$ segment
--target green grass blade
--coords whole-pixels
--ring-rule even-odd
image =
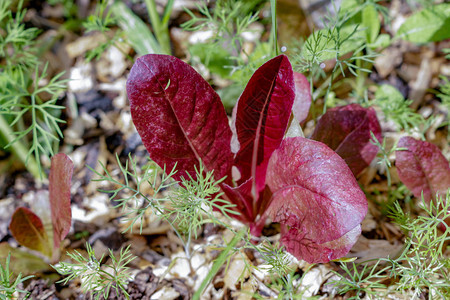
[[[224,264],[227,259],[228,255],[230,251],[242,238],[245,232],[247,232],[247,228],[244,227],[236,234],[226,248],[223,250],[215,261],[210,271],[206,277],[201,284],[198,290],[194,294],[192,300],[196,300],[200,299],[200,297],[203,291],[206,287],[211,281],[217,273],[222,265]]]
[[[272,23],[271,35],[270,37],[272,44],[274,53],[274,57],[278,55],[278,50],[277,33],[277,29],[276,10],[276,0],[270,0],[271,11]]]
[[[117,18],[119,26],[121,27],[135,51],[140,55],[143,55],[151,53],[156,53],[163,54],[160,46],[150,30],[143,21],[132,12],[123,2],[117,1],[111,7],[111,11]]]
[[[167,2],[166,9],[165,9],[163,18],[161,19],[157,11],[156,6],[155,0],[145,0],[146,5],[152,27],[155,34],[160,47],[162,53],[170,55],[171,54],[170,39],[169,31],[167,26],[173,4],[173,0]]]

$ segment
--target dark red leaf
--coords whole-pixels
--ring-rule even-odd
[[[246,223],[251,223],[255,218],[252,205],[253,201],[251,194],[251,186],[252,182],[250,178],[249,180],[237,187],[232,187],[227,184],[223,183],[221,184],[221,188],[224,193],[223,197],[231,203],[236,205],[236,210],[242,214],[241,215],[234,217]]]
[[[282,242],[288,251],[298,258],[312,263],[329,261],[345,255],[356,241],[360,231],[360,224],[364,218],[367,211],[367,201],[351,171],[342,158],[324,144],[300,137],[285,139],[270,159],[267,171],[267,183],[273,194],[272,199],[266,213],[272,220],[288,227],[288,231],[282,237]]]
[[[352,104],[344,106],[332,108],[325,113],[319,121],[311,138],[324,143],[334,150],[345,160],[355,176],[364,170],[369,165],[376,155],[378,151],[378,147],[370,143],[371,136],[370,133],[372,131],[379,141],[381,138],[381,128],[377,119],[375,111],[371,108],[364,108],[357,104]]]
[[[298,122],[303,122],[307,118],[309,111],[311,103],[311,93],[310,84],[307,79],[302,73],[293,72],[295,87],[295,98],[292,109],[293,113],[295,117]]]
[[[151,54],[139,58],[132,68],[127,83],[127,91],[130,102],[133,121],[151,158],[161,166],[165,165],[170,171],[177,162],[178,173],[174,177],[179,180],[181,176],[187,178],[187,171],[191,176],[195,176],[194,165],[198,166],[200,161],[204,164],[206,171],[214,171],[215,178],[219,179],[226,175],[229,175],[233,158],[230,147],[231,133],[225,111],[219,97],[211,87],[191,66],[172,56]]]
[[[255,206],[260,192],[264,189],[267,164],[274,150],[278,148],[283,138],[289,119],[295,95],[295,91],[292,68],[286,56],[280,55],[267,62],[254,73],[237,103],[237,110],[235,122],[237,137],[240,147],[235,159],[235,164],[241,174],[239,185],[252,177],[252,190],[253,204]]]
[[[65,238],[69,231],[71,226],[71,221],[70,192],[73,169],[73,164],[70,158],[66,154],[60,153],[52,157],[49,179],[49,196],[53,229],[53,234],[54,248],[58,249],[62,240]]]
[[[272,195],[270,189],[266,186],[264,190],[259,193],[260,198],[258,200],[258,204],[256,210],[252,204],[254,203],[251,191],[252,184],[252,180],[251,178],[239,186],[235,187],[232,187],[226,184],[221,184],[221,188],[224,193],[223,198],[236,205],[235,210],[242,214],[233,217],[249,225],[251,234],[254,236],[260,236],[267,217],[264,213]]]
[[[420,198],[422,193],[425,201],[429,203],[435,196],[437,192],[444,197],[450,185],[450,168],[449,163],[436,145],[430,143],[425,141],[420,141],[410,137],[402,137],[397,146],[399,148],[405,148],[408,150],[400,150],[396,151],[396,166],[400,180],[413,192],[414,196]]]
[[[51,256],[52,252],[52,246],[49,240],[43,224],[40,218],[30,210],[24,207],[19,207],[14,213],[11,220],[9,227],[11,232],[13,236],[19,244],[26,247],[40,252],[47,256]]]

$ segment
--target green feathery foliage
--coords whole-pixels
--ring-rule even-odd
[[[13,4],[11,0],[5,0],[0,3],[0,23],[5,30],[0,36],[0,124],[0,131],[4,139],[1,143],[3,148],[10,148],[27,167],[35,177],[44,177],[41,165],[41,156],[48,157],[53,156],[54,151],[63,135],[58,125],[65,122],[58,117],[64,107],[57,104],[58,98],[65,88],[66,80],[61,80],[62,72],[48,80],[48,67],[46,63],[41,69],[37,54],[38,50],[35,40],[38,35],[38,28],[26,28],[23,20],[25,16],[26,10],[22,8],[23,1],[19,2],[15,16],[11,9]]]
[[[77,277],[81,278],[82,282],[81,287],[84,293],[91,293],[96,300],[101,298],[108,299],[111,289],[115,289],[116,295],[123,295],[128,299],[130,299],[129,295],[126,290],[126,286],[131,277],[127,265],[135,259],[136,257],[131,254],[129,245],[125,248],[121,248],[118,259],[109,248],[109,259],[112,261],[108,264],[102,264],[103,256],[98,260],[95,255],[95,252],[87,242],[86,247],[88,257],[84,256],[76,250],[73,253],[67,252],[67,255],[76,263],[70,263],[62,262],[52,267],[59,273],[67,277],[58,282],[65,284]]]
[[[11,255],[9,253],[6,259],[5,266],[4,268],[0,263],[0,300],[14,299],[13,298],[15,294],[20,293],[26,294],[25,297],[29,293],[18,288],[18,285],[35,276],[29,276],[23,277],[20,273],[13,281],[13,275],[10,271],[10,261]]]

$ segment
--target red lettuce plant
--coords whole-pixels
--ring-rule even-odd
[[[302,74],[294,73],[287,57],[283,54],[268,61],[255,72],[241,96],[234,111],[231,130],[224,109],[219,97],[204,79],[191,67],[175,57],[150,54],[138,59],[131,70],[127,83],[127,89],[133,121],[152,159],[160,165],[171,169],[177,162],[178,172],[175,179],[195,174],[194,167],[202,163],[207,171],[213,171],[216,178],[228,177],[220,184],[225,198],[235,205],[236,211],[242,213],[235,217],[249,225],[253,234],[259,235],[267,217],[282,225],[282,241],[287,250],[299,258],[311,262],[324,262],[341,257],[347,253],[361,232],[360,224],[367,212],[367,201],[350,169],[342,158],[323,143],[300,137],[284,138],[293,106],[297,121],[302,121],[306,116],[311,101],[307,81]]]
[[[401,138],[398,144],[398,148],[404,148],[396,151],[396,166],[400,180],[411,190],[415,197],[421,198],[423,194],[423,199],[427,204],[434,200],[437,194],[442,197],[445,198],[447,192],[450,187],[450,168],[449,163],[437,146],[425,141],[421,141],[407,136]],[[450,218],[445,221],[450,225]]]
[[[57,261],[61,242],[70,230],[71,222],[70,195],[70,190],[73,167],[73,163],[67,155],[60,153],[52,157],[49,179],[49,204],[51,216],[49,220],[43,220],[31,210],[25,207],[21,207],[17,208],[12,217],[9,228],[13,236],[19,244],[33,250],[40,252],[52,261]],[[1,243],[0,248],[1,257],[4,254],[2,250],[10,250],[7,243]],[[12,260],[19,257],[23,258],[19,252],[13,250]],[[43,225],[49,221],[51,224],[50,229]]]
[[[311,138],[326,144],[344,159],[356,177],[361,172],[373,161],[378,151],[378,147],[370,142],[372,132],[378,140],[381,140],[381,128],[373,108],[364,108],[357,104],[351,104],[345,106],[332,108],[328,110],[321,118],[317,124]]]

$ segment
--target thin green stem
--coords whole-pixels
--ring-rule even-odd
[[[312,94],[313,99],[317,99],[322,94],[323,90],[325,90],[330,84],[331,80],[331,76],[332,75],[328,76],[326,80],[315,90]]]
[[[33,145],[36,145],[36,149],[34,151],[35,160],[40,162],[39,152],[38,150],[40,146],[39,143],[37,136],[38,136],[37,127],[38,126],[33,126],[33,131],[32,129],[33,137]],[[32,120],[32,124],[37,124],[36,107],[35,95],[31,96],[31,106]],[[39,173],[41,174],[43,173],[40,164],[38,164]],[[31,158],[32,157],[31,155],[27,158]]]
[[[324,104],[322,113],[325,114],[327,109],[327,101],[329,94],[331,90],[332,85],[335,78],[334,75],[335,77],[336,65],[335,68],[332,72],[329,78],[329,82],[324,98]]]
[[[316,125],[316,109],[315,105],[316,103],[317,95],[314,91],[313,93],[314,84],[314,80],[312,72],[309,72],[309,76],[310,92],[312,98],[311,111],[312,118],[314,121],[314,125]]]
[[[357,75],[356,78],[356,84],[355,89],[357,94],[359,98],[364,98],[365,85],[367,77],[368,77],[368,73],[362,69],[372,69],[372,63],[358,59],[356,61],[357,70],[356,68]],[[362,52],[357,54],[362,56]]]
[[[191,257],[190,246],[192,238],[192,230],[189,230],[187,240],[185,246],[185,250],[186,256],[190,262]]]
[[[11,145],[11,150],[16,157],[25,165],[28,170],[36,179],[41,178],[46,178],[45,174],[41,173],[40,169],[35,160],[33,156],[28,156],[28,151],[26,146],[19,140]],[[0,115],[0,134],[6,139],[7,143],[13,142],[14,137],[13,132],[11,128],[2,115]]]

